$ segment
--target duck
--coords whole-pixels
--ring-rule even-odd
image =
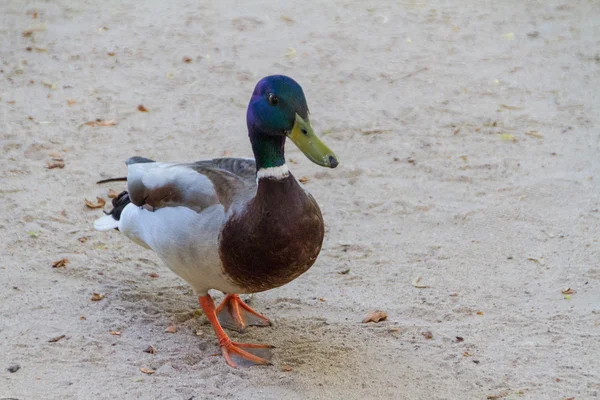
[[[214,331],[226,363],[232,367],[271,364],[271,345],[233,342],[223,328],[242,331],[249,326],[270,326],[270,319],[256,311],[241,299],[240,294],[252,294],[276,288],[293,281],[313,266],[321,250],[324,238],[324,220],[317,201],[294,176],[285,162],[284,149],[287,139],[294,143],[309,160],[322,167],[335,168],[339,163],[336,155],[314,132],[310,122],[308,105],[302,88],[293,78],[282,75],[272,75],[263,78],[256,84],[247,108],[246,119],[249,139],[254,158],[239,158],[229,157],[182,163],[159,162],[139,156],[129,158],[126,162],[128,176],[102,180],[97,182],[126,181],[128,188],[113,199],[111,211],[94,222],[95,229],[101,231],[118,231],[137,244],[155,252],[168,268],[191,285],[202,309]],[[226,295],[220,305],[216,306],[208,290],[221,291]]]

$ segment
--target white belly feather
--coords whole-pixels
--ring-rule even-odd
[[[170,269],[189,283],[199,295],[205,295],[209,289],[215,289],[229,293],[235,293],[239,291],[223,273],[222,266],[218,250],[218,239],[221,227],[226,217],[222,205],[213,205],[199,213],[186,207],[166,207],[152,212],[129,203],[124,209],[119,220],[119,230],[126,236],[138,244],[151,249],[156,252]]]

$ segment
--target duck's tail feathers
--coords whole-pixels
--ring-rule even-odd
[[[123,191],[116,197],[112,199],[113,208],[111,211],[101,218],[97,219],[94,223],[94,228],[99,231],[107,231],[113,229],[118,229],[119,222],[121,214],[123,210],[131,201],[127,191]]]

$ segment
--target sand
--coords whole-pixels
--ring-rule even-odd
[[[2,142],[0,204],[0,399],[483,399],[589,399],[600,393],[600,206],[599,73],[600,3],[593,1],[478,1],[321,2],[79,1],[7,1],[0,3],[0,137]],[[321,204],[327,228],[323,251],[313,269],[287,286],[252,296],[252,305],[273,319],[275,326],[231,334],[236,340],[275,344],[274,366],[233,370],[223,362],[213,333],[188,286],[151,253],[114,232],[94,232],[92,223],[102,212],[84,206],[84,199],[107,198],[108,189],[123,190],[124,184],[96,185],[98,178],[124,175],[124,160],[134,154],[166,161],[189,161],[225,155],[251,156],[245,125],[245,107],[256,81],[274,72],[292,76],[305,88],[314,128],[341,159],[336,170],[319,169],[288,143],[286,156],[296,177],[308,177],[307,187]],[[388,312],[387,321],[362,325],[363,316],[375,308]],[[66,257],[71,261],[65,268],[52,268],[52,263]],[[46,168],[61,157],[65,168]],[[93,292],[106,295],[102,301],[90,301]],[[106,126],[85,125],[99,118]],[[141,372],[140,367],[157,371],[150,376]],[[178,332],[164,332],[170,322]],[[152,344],[157,354],[142,351]]]

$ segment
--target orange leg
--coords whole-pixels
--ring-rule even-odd
[[[271,325],[270,319],[258,313],[249,306],[236,294],[228,294],[217,308],[216,313],[220,323],[224,327],[242,332],[246,327],[251,325],[256,326],[267,326]]]
[[[232,359],[232,355],[238,357],[252,365],[270,365],[271,363],[266,359],[258,356],[244,349],[268,349],[273,348],[273,346],[261,344],[248,344],[233,342],[228,336],[221,326],[217,318],[214,302],[211,295],[199,296],[199,302],[214,330],[219,342],[224,357],[227,363],[232,367],[238,367],[238,364]]]

